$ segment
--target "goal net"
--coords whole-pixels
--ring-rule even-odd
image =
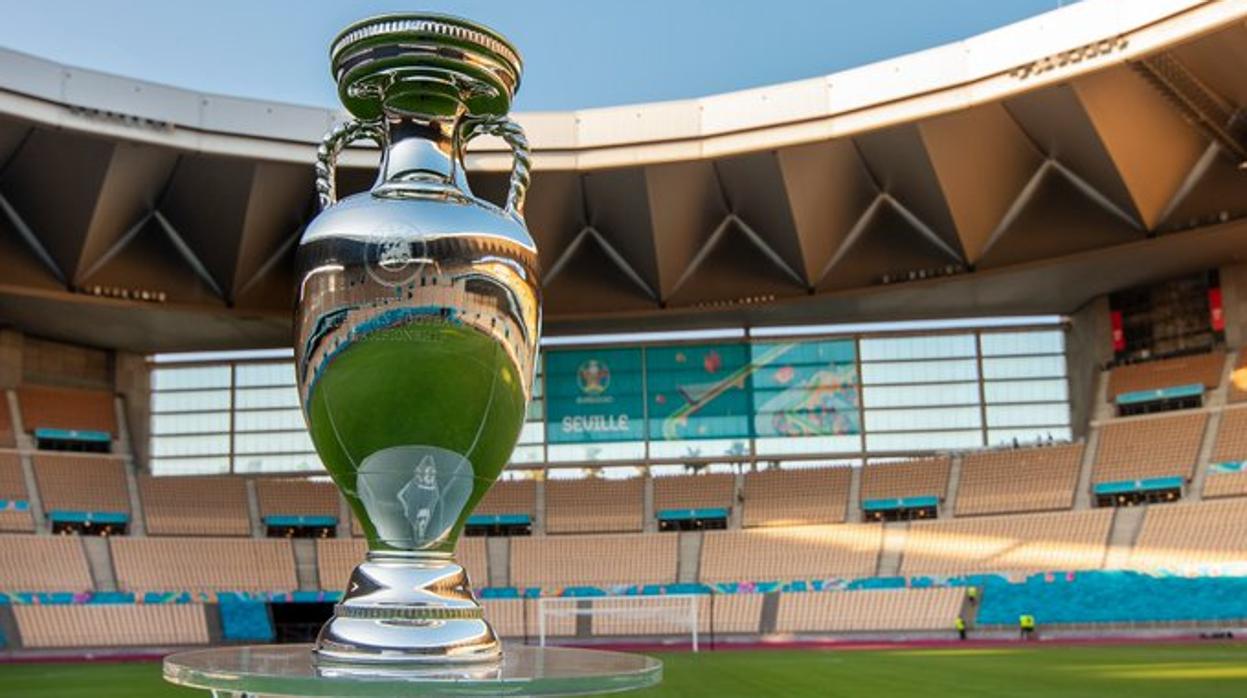
[[[578,618],[587,617],[594,637],[632,637],[686,635],[690,637],[693,651],[699,651],[699,640],[707,619],[705,612],[708,595],[656,595],[652,596],[621,596],[584,598],[570,597],[543,597],[538,599],[537,610],[538,633],[540,645],[545,646],[548,637],[576,635]]]

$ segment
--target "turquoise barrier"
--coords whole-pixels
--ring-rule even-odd
[[[1227,621],[1247,618],[1247,577],[1160,577],[1128,571],[1096,571],[1054,576],[1035,575],[1020,583],[992,581],[985,584],[978,616],[979,624],[1016,625],[1020,614],[1033,614],[1040,624],[1073,624],[1193,621]]]
[[[27,500],[19,499],[10,500],[0,499],[0,511],[29,511],[30,509],[29,503]]]
[[[1210,464],[1208,473],[1211,475],[1228,474],[1243,472],[1247,471],[1247,461],[1227,461]]]
[[[266,526],[283,527],[333,527],[337,525],[338,521],[337,517],[329,516],[304,516],[282,515],[272,515],[263,517],[263,522]]]
[[[939,502],[939,498],[935,496],[917,496],[913,497],[878,499],[867,499],[862,502],[862,507],[865,512],[878,511],[885,511],[906,508],[919,508],[936,507]]]
[[[57,510],[53,510],[48,513],[48,519],[54,523],[73,523],[114,524],[123,524],[128,522],[129,514],[121,512],[88,512]]]
[[[265,602],[239,598],[233,598],[222,595],[218,603],[218,607],[221,624],[222,638],[229,641],[270,642],[275,638],[275,634],[268,606]]]
[[[33,435],[39,440],[49,440],[72,441],[87,443],[110,443],[111,435],[106,432],[87,430],[74,430],[43,428],[36,428]]]
[[[1096,495],[1106,495],[1180,489],[1185,480],[1180,476],[1151,478],[1136,480],[1107,482],[1095,484],[1093,490]]]
[[[493,526],[497,525],[512,526],[531,525],[531,517],[526,514],[476,514],[470,516],[467,522],[468,526]]]
[[[1202,396],[1205,387],[1201,384],[1185,384],[1187,385],[1176,386],[1152,390],[1136,391],[1119,394],[1116,398],[1116,404],[1123,405],[1138,404],[1171,399],[1179,399],[1189,397]]]
[[[658,511],[656,517],[658,521],[684,521],[712,519],[726,519],[729,514],[728,508],[698,508],[694,509],[667,509]]]

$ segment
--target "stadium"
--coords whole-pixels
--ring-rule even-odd
[[[670,102],[517,115],[534,150],[526,217],[542,267],[543,340],[522,432],[504,473],[471,514],[456,551],[488,619],[507,645],[622,649],[663,658],[663,683],[636,696],[1088,695],[1207,696],[1247,691],[1247,399],[1247,2],[1232,0],[1085,0],[957,42],[808,80]],[[312,642],[366,551],[365,526],[326,474],[300,410],[290,317],[297,295],[295,248],[317,210],[316,145],[342,112],[195,92],[0,50],[0,696],[196,696],[161,681],[160,658],[186,648]],[[505,202],[512,154],[501,138],[480,138],[465,156],[473,193]],[[341,153],[337,186],[345,195],[372,187],[379,151],[358,144]]]

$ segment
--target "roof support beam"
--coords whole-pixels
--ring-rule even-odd
[[[6,198],[0,193],[0,209],[5,215],[31,250],[62,284],[67,284],[66,277],[52,257],[44,247],[35,234]]]

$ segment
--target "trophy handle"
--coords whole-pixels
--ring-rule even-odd
[[[365,138],[373,140],[382,148],[386,148],[386,133],[380,121],[368,121],[353,120],[334,125],[323,137],[317,151],[317,160],[315,165],[316,185],[320,209],[325,210],[337,202],[336,187],[336,163],[341,150],[351,142]]]
[[[490,116],[479,118],[473,118],[466,121],[462,142],[464,148],[471,139],[481,135],[490,135],[500,137],[513,151],[513,163],[510,180],[510,185],[505,207],[507,213],[519,219],[523,220],[526,195],[531,181],[531,152],[527,139],[521,126],[508,116]]]

